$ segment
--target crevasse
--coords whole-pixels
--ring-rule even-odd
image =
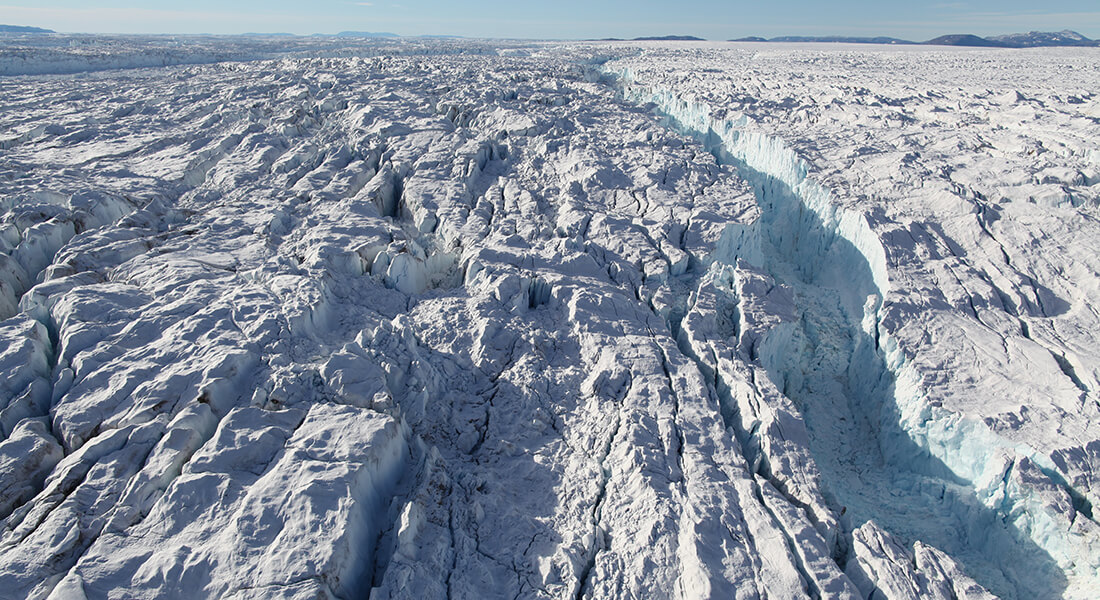
[[[841,378],[850,414],[865,419],[889,472],[880,484],[886,493],[901,487],[917,495],[940,497],[904,520],[884,513],[851,511],[848,527],[858,527],[860,517],[871,517],[911,543],[917,539],[945,546],[948,552],[961,554],[962,562],[982,584],[1006,598],[1057,593],[1079,598],[1100,587],[1100,548],[1079,538],[1062,516],[1049,509],[1049,498],[1029,487],[1009,484],[1010,469],[1032,462],[1057,486],[1065,484],[1049,459],[1034,450],[1001,437],[982,423],[929,402],[920,384],[921,379],[892,332],[881,322],[882,305],[890,290],[886,253],[866,214],[845,207],[830,191],[810,177],[810,166],[782,140],[750,129],[747,118],[715,119],[709,105],[685,99],[674,91],[638,83],[630,69],[612,70],[605,66],[601,71],[629,102],[654,105],[670,129],[699,140],[721,163],[732,165],[753,185],[763,213],[752,225],[729,225],[710,258],[715,264],[736,265],[738,258],[767,271],[779,281],[792,286],[804,301],[804,344],[764,351],[759,357],[777,386],[802,404],[813,437],[815,408],[804,406],[833,378]],[[851,338],[835,346],[849,353],[839,371],[818,370],[825,351],[813,336],[834,325]],[[845,472],[828,466],[848,459],[821,455],[846,444],[819,441],[813,451],[834,492],[849,485],[829,478]],[[911,518],[926,518],[929,509],[944,522],[920,525],[905,522]],[[929,540],[924,535],[941,527],[949,532]],[[791,343],[775,339],[771,345]]]

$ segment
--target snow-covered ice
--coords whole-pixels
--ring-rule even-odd
[[[1100,61],[1092,48],[1017,50],[678,43],[553,43],[245,38],[52,37],[3,39],[0,66],[0,518],[0,598],[1090,598],[1100,586],[1100,532],[1092,508],[1100,499],[1100,258]]]

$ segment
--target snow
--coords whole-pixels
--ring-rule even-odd
[[[34,598],[318,598],[569,597],[1088,598],[1100,584],[1100,532],[1091,510],[1098,496],[1098,229],[1097,65],[1088,47],[1004,52],[970,49],[655,42],[541,43],[475,41],[52,36],[6,40],[1,59],[0,166],[0,520],[0,595]]]

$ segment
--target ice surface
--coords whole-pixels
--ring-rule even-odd
[[[1009,55],[981,50],[661,43],[539,44],[468,41],[53,36],[36,42],[14,37],[1,53],[0,140],[0,566],[0,598],[991,598],[1089,598],[1100,585],[1100,533],[1091,510],[1099,497],[1097,201],[1100,197],[1098,72],[1091,49],[1049,49]]]

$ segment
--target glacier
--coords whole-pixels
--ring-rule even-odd
[[[1100,585],[1100,531],[1094,518],[1100,441],[1096,351],[1100,172],[1100,73],[1091,49],[992,50],[715,43],[51,36],[0,40],[0,339],[0,597],[23,598],[1089,598]]]
[[[1092,547],[1078,547],[1077,537],[1044,511],[1034,491],[1003,484],[1014,465],[993,462],[994,473],[987,473],[991,457],[1021,453],[1026,469],[1045,471],[1050,487],[1062,486],[1071,497],[1075,491],[1035,449],[1017,446],[976,423],[958,422],[957,412],[929,410],[903,350],[881,320],[882,301],[889,293],[886,253],[864,215],[833,203],[830,192],[808,176],[809,166],[779,139],[746,129],[746,119],[714,120],[707,105],[684,101],[671,91],[639,86],[630,70],[610,75],[631,101],[654,105],[675,130],[698,139],[721,161],[732,165],[754,186],[764,214],[748,228],[735,225],[715,250],[714,261],[730,266],[742,259],[793,287],[802,332],[792,332],[768,333],[753,342],[764,349],[759,360],[785,395],[802,404],[808,429],[822,438],[809,442],[831,456],[816,455],[818,462],[834,463],[830,488],[845,509],[865,501],[860,496],[902,496],[905,510],[885,515],[874,503],[860,511],[919,537],[973,553],[976,563],[991,559],[1005,563],[998,571],[1012,578],[1011,565],[1057,557],[1057,562],[1086,565],[1080,570],[1091,588],[1099,560]],[[890,476],[853,491],[845,488],[866,477],[864,457],[836,455],[851,452],[852,437],[862,445],[878,445]],[[928,532],[910,522],[930,489],[942,488],[939,505],[924,509],[935,516]],[[1031,573],[1011,583],[1041,596],[1053,593]],[[840,408],[804,406],[827,394],[839,394]],[[870,414],[863,430],[834,427],[837,422],[853,421]],[[988,507],[1005,514],[1020,513],[1006,530]],[[956,522],[960,539],[943,538],[942,523]],[[1012,539],[1029,532],[1036,547]],[[1079,497],[1076,509],[1091,511],[1089,501]],[[830,370],[817,366],[827,361],[840,362]],[[737,296],[736,281],[724,284]],[[843,379],[843,391],[835,389],[835,379]],[[822,329],[834,338],[822,341]],[[918,422],[908,415],[922,411]]]

